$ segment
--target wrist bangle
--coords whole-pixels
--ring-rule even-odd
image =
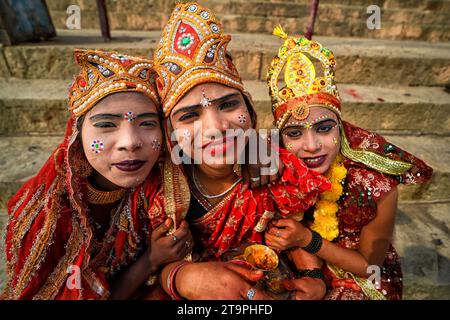
[[[184,261],[175,267],[171,270],[167,279],[167,285],[169,293],[169,294],[173,300],[182,300],[183,298],[178,293],[176,289],[176,285],[175,281],[177,272],[184,266],[189,263],[191,263],[188,261]]]
[[[321,270],[322,269],[307,269],[303,270],[300,270],[298,273],[298,277],[302,278],[303,277],[308,277],[318,279],[322,279],[320,280],[325,281],[325,278]]]
[[[312,230],[311,229],[312,234],[312,238],[309,244],[304,247],[302,247],[302,249],[311,254],[315,254],[316,253],[321,249],[322,245],[322,237],[316,232]]]

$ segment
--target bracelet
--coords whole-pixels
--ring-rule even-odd
[[[171,270],[167,279],[167,285],[169,293],[169,294],[173,300],[182,300],[183,298],[177,293],[176,289],[175,278],[178,271],[184,266],[189,263],[191,262],[187,261],[184,261],[175,267]]]
[[[311,254],[315,254],[316,253],[321,249],[322,245],[322,237],[316,232],[312,230],[311,229],[312,234],[312,238],[309,244],[304,247],[302,247],[302,249]]]
[[[298,276],[301,278],[304,277],[308,277],[323,280],[321,281],[325,281],[325,278],[323,273],[321,269],[306,269],[298,272]]]

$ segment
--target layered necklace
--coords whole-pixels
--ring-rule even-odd
[[[196,188],[203,197],[207,199],[215,199],[220,198],[224,196],[236,187],[236,186],[242,179],[240,176],[229,188],[218,194],[210,194],[206,192],[204,187],[203,187],[196,174],[195,166],[194,165],[192,172],[192,176],[194,184]]]
[[[112,191],[103,191],[95,189],[88,181],[87,184],[87,201],[92,204],[110,204],[115,202],[121,199],[127,190],[124,188]]]

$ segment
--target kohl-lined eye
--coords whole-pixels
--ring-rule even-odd
[[[337,124],[333,122],[333,123],[326,124],[322,124],[317,127],[316,132],[321,133],[326,133],[328,132],[336,126]]]
[[[228,101],[223,103],[218,106],[218,109],[221,110],[230,109],[235,107],[239,105],[240,103],[240,101],[236,100],[231,100],[233,101]]]
[[[92,125],[95,127],[100,128],[113,128],[117,126],[114,123],[110,122],[98,122]]]
[[[187,121],[195,118],[199,116],[197,112],[188,112],[190,113],[186,113],[182,115],[179,119],[179,121]]]
[[[154,127],[158,125],[158,122],[154,120],[149,120],[145,121],[144,120],[141,124],[140,122],[140,126],[147,127]]]
[[[298,137],[302,136],[302,131],[300,130],[294,129],[290,129],[292,130],[288,130],[284,132],[285,135],[292,138]]]

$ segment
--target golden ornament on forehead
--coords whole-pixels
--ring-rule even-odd
[[[292,111],[292,116],[297,120],[301,121],[305,119],[309,116],[309,108],[308,104],[304,102],[300,102]]]

